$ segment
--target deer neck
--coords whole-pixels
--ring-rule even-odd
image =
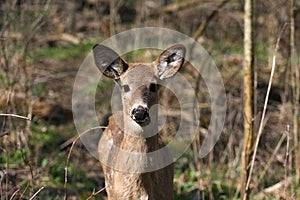
[[[153,151],[158,149],[158,137],[157,133],[158,128],[157,123],[157,109],[156,111],[152,111],[151,115],[150,113],[151,118],[151,122],[148,124],[143,126],[134,121],[131,117],[123,113],[124,127],[124,138],[122,147],[127,150],[133,152],[144,152],[144,153]]]

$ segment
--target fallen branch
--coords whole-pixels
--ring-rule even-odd
[[[65,33],[61,33],[63,34],[58,34],[50,36],[49,41],[52,42],[60,41],[60,40],[69,42],[77,45],[78,44],[80,43],[80,40],[76,37],[72,35]]]
[[[272,194],[277,196],[279,195],[283,195],[283,194],[282,190],[284,189],[286,182],[291,183],[293,179],[292,177],[288,177],[287,179],[279,182],[267,188],[266,188],[261,192],[256,195],[255,195],[253,199],[261,199],[265,197],[267,196],[265,195],[272,195]]]
[[[177,3],[170,4],[166,6],[162,9],[162,12],[176,12],[180,10],[186,9],[187,8],[192,7],[200,3],[202,3],[198,1],[200,0],[194,0],[190,1],[184,1],[180,3],[176,2]]]
[[[160,9],[155,9],[149,14],[150,18],[152,16],[156,16],[160,14],[167,13],[173,13],[187,9],[191,7],[194,7],[201,3],[199,0],[192,0],[190,1],[184,1],[180,3],[175,2],[177,3],[170,4]]]

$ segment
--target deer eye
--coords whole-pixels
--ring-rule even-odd
[[[150,86],[149,90],[151,91],[149,92],[156,92],[157,90],[157,84],[151,83]]]
[[[129,85],[124,85],[122,86],[123,88],[124,93],[125,92],[129,92],[130,90]]]

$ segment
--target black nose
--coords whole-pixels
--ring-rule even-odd
[[[139,107],[132,110],[132,117],[136,122],[141,123],[142,123],[149,119],[149,112],[148,108],[145,108],[141,106],[139,106]]]

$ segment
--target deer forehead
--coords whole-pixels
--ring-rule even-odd
[[[121,82],[123,85],[126,84],[132,87],[137,87],[146,86],[152,83],[157,83],[158,77],[157,73],[154,67],[150,64],[131,64],[126,72],[121,75],[120,78]]]

